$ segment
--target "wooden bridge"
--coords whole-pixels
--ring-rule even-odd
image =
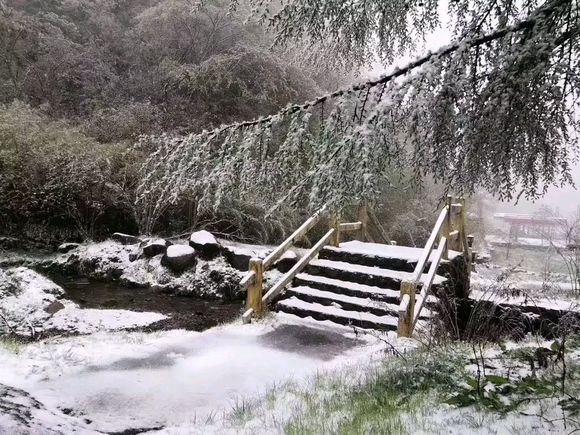
[[[268,306],[273,304],[275,309],[302,317],[310,317],[363,328],[383,330],[397,330],[399,336],[410,337],[418,323],[433,315],[429,307],[435,305],[437,291],[451,291],[465,296],[469,290],[469,276],[471,269],[473,237],[466,235],[465,200],[449,196],[438,217],[424,248],[417,248],[367,242],[369,236],[368,225],[372,223],[384,235],[381,224],[364,203],[357,207],[357,222],[341,222],[338,215],[329,215],[325,207],[306,220],[296,231],[264,259],[250,259],[250,269],[240,283],[248,289],[247,310],[243,315],[244,322],[249,322],[253,316],[260,316]],[[264,274],[284,253],[298,242],[316,225],[327,217],[329,222],[329,229],[307,253],[264,294],[263,289]],[[341,236],[346,233],[352,233],[358,240],[341,243]]]

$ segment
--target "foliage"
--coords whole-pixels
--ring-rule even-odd
[[[318,86],[282,59],[267,52],[269,38],[258,25],[244,20],[243,4],[238,14],[228,14],[228,1],[213,0],[198,8],[190,0],[142,0],[129,2],[80,0],[76,1],[55,0],[51,2],[7,0],[0,3],[0,102],[8,103],[17,98],[34,106],[49,106],[52,117],[65,117],[85,125],[88,133],[104,143],[127,139],[134,140],[141,134],[159,133],[163,131],[189,131],[256,116],[280,109],[290,101],[302,100],[320,90]]]
[[[415,181],[430,173],[435,182],[457,192],[472,192],[481,187],[504,199],[523,194],[533,199],[541,195],[550,185],[571,182],[569,161],[578,151],[576,138],[579,82],[577,73],[580,26],[577,3],[570,0],[531,1],[516,9],[513,2],[495,2],[491,5],[475,0],[452,2],[450,12],[456,25],[456,41],[378,79],[328,94],[306,103],[290,106],[271,116],[182,137],[156,137],[158,152],[144,165],[144,178],[137,195],[147,195],[158,186],[202,192],[201,200],[220,205],[221,198],[243,198],[256,190],[263,192],[265,203],[302,203],[313,209],[328,202],[337,207],[362,198],[375,199],[390,171],[411,168]],[[416,27],[436,19],[434,2],[394,2],[388,10],[383,2],[307,2],[299,0],[288,2],[281,10],[270,8],[271,1],[255,1],[265,20],[270,20],[281,42],[304,36],[320,40],[325,34],[345,36],[347,51],[360,51],[376,40],[369,35],[375,35],[387,48],[407,40],[410,22]],[[307,11],[316,19],[306,19]]]
[[[0,220],[2,228],[8,233],[10,228],[24,236],[41,237],[46,236],[47,229],[56,228],[63,235],[75,238],[93,238],[100,232],[114,230],[115,226],[126,225],[130,226],[133,219],[132,214],[131,186],[135,184],[135,171],[137,163],[134,154],[127,154],[125,145],[104,145],[85,135],[78,129],[59,121],[52,121],[43,113],[15,100],[11,105],[0,105]]]
[[[442,346],[429,349],[421,348],[397,357],[390,355],[371,364],[318,374],[309,385],[292,383],[274,386],[262,403],[237,401],[248,406],[235,406],[231,414],[231,422],[234,428],[248,430],[247,421],[255,421],[262,430],[289,433],[429,433],[470,432],[469,427],[491,430],[509,428],[514,430],[518,418],[530,419],[521,426],[526,427],[544,422],[554,430],[567,424],[573,429],[578,427],[577,415],[580,410],[577,355],[567,355],[567,373],[562,363],[554,359],[550,360],[547,366],[537,366],[536,372],[530,369],[528,355],[538,355],[538,350],[550,351],[534,343],[518,344],[511,342],[489,349],[485,356],[485,373],[478,379],[475,375],[467,343],[452,342]],[[528,351],[525,356],[518,356],[514,348]],[[561,390],[561,376],[566,378],[566,391]],[[557,354],[558,344],[554,342],[552,351]],[[495,423],[487,426],[479,422],[486,421]],[[548,409],[544,415],[542,409]]]

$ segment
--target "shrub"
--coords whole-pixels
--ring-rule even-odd
[[[2,231],[32,238],[68,239],[94,238],[113,230],[135,229],[131,198],[134,181],[133,165],[137,164],[135,155],[128,151],[125,144],[101,144],[63,121],[52,121],[40,111],[20,102],[16,101],[8,105],[0,105],[0,219]]]

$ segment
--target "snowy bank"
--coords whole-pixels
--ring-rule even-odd
[[[166,318],[166,316],[156,313],[143,312],[139,313],[125,310],[110,310],[82,309],[76,304],[64,298],[65,293],[62,288],[47,278],[32,270],[24,267],[19,267],[5,270],[0,269],[0,312],[2,319],[0,326],[0,334],[9,334],[34,337],[50,330],[55,330],[63,332],[84,334],[104,330],[111,330],[124,329],[145,326]]]

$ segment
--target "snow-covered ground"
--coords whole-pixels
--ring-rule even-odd
[[[471,274],[471,290],[470,297],[479,300],[487,300],[503,304],[526,306],[534,306],[562,310],[578,311],[580,307],[580,283],[575,283],[565,274],[552,272],[544,270],[528,270],[520,266],[502,266],[493,263],[476,265],[477,272]]]
[[[382,345],[371,336],[356,336],[347,328],[293,320],[291,316],[282,315],[258,324],[246,325],[236,322],[199,333],[177,330],[147,334],[142,332],[99,332],[91,335],[65,338],[53,338],[19,347],[16,351],[12,348],[0,346],[0,383],[26,391],[49,410],[44,418],[55,419],[64,411],[78,419],[88,429],[102,431],[120,431],[130,428],[191,427],[197,421],[218,418],[231,412],[239,402],[263,394],[273,385],[290,379],[299,381],[318,372],[365,360]]]

